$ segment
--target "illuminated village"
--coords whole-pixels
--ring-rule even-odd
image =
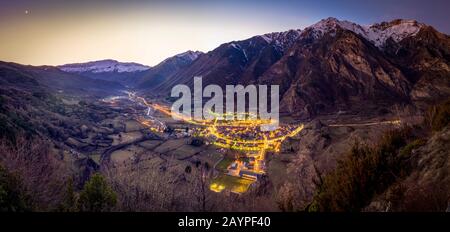
[[[156,133],[164,133],[167,128],[166,123],[153,115],[156,111],[168,117],[174,118],[184,123],[187,127],[178,128],[174,136],[179,137],[200,137],[205,139],[206,143],[215,145],[220,151],[233,151],[235,157],[227,162],[221,173],[213,179],[210,185],[210,190],[216,192],[221,192],[225,190],[234,193],[241,194],[247,191],[249,187],[265,174],[266,167],[265,162],[267,152],[271,152],[276,153],[280,151],[282,142],[287,138],[297,135],[303,128],[303,124],[298,125],[280,124],[277,129],[269,131],[263,131],[260,126],[270,124],[272,121],[246,117],[241,120],[221,120],[225,115],[215,115],[214,119],[210,120],[194,120],[189,117],[171,112],[169,107],[149,101],[132,93],[128,92],[128,99],[147,108],[147,114],[138,114],[136,120],[144,126]],[[106,100],[111,104],[124,97],[113,97]],[[215,166],[222,164],[219,162]]]

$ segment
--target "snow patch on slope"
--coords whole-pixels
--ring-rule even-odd
[[[176,55],[176,57],[181,58],[187,59],[193,61],[197,59],[202,53],[203,55],[203,52],[197,51],[193,51],[189,50],[189,51]]]
[[[293,45],[293,44],[299,37],[301,33],[301,30],[288,30],[290,31],[278,32],[270,33],[258,36],[265,40],[268,44],[272,44],[279,47],[283,49],[288,48]]]
[[[172,62],[179,63],[179,62],[186,63],[190,63],[197,59],[204,52],[197,51],[193,51],[189,50],[189,51],[184,52],[171,57],[167,58],[161,62],[158,66],[164,64],[168,62]]]

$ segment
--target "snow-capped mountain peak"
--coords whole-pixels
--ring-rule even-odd
[[[259,36],[262,38],[268,43],[277,42],[284,42],[281,40],[292,39],[294,40],[300,35],[301,31],[300,29],[297,30],[290,30],[282,32],[277,32],[269,33]]]
[[[197,59],[201,54],[205,54],[203,52],[199,51],[194,51],[188,50],[188,51],[181,53],[171,57],[167,58],[164,60],[159,64],[157,65],[161,65],[169,62],[174,63],[172,62],[179,63],[190,63]]]
[[[355,23],[349,21],[343,20],[342,21],[332,17],[331,17],[324,19],[313,25],[309,27],[307,27],[315,32],[316,32],[316,36],[320,36],[320,35],[333,30],[337,28],[335,27],[341,27],[339,28],[350,30],[356,33],[364,33],[365,29],[361,26]]]
[[[177,54],[176,57],[181,58],[188,59],[192,61],[197,59],[199,55],[203,54],[203,52],[198,51],[194,51],[188,50],[190,51],[187,51],[183,53]]]
[[[194,51],[188,50],[188,51],[181,53],[171,57],[167,58],[164,60],[159,64],[157,65],[163,64],[169,62],[177,62],[190,63],[197,59],[203,52],[199,51]]]
[[[396,42],[400,42],[402,40],[407,37],[413,36],[417,34],[424,25],[414,20],[404,20],[400,19],[367,26],[362,26],[352,22],[344,20],[339,20],[335,18],[328,18],[322,20],[312,26],[305,28],[312,31],[314,37],[319,37],[327,33],[333,33],[337,27],[347,30],[349,30],[364,37],[366,39],[371,42],[378,47],[383,47],[387,40],[390,38]]]
[[[89,62],[83,63],[65,64],[57,67],[66,72],[75,72],[80,73],[85,72],[98,73],[119,72],[117,73],[137,72],[144,71],[150,69],[150,67],[136,63],[130,62],[125,63],[114,60],[109,59],[105,60],[93,61]]]
[[[290,30],[282,32],[277,32],[269,33],[259,36],[263,39],[269,44],[273,44],[283,49],[291,46],[297,39],[300,35],[301,34],[301,30],[299,29],[297,30]]]
[[[394,20],[390,22],[385,22],[378,24],[376,24],[366,27],[366,33],[365,38],[374,43],[378,48],[384,45],[386,41],[390,38],[394,40],[395,42],[399,42],[405,38],[416,35],[424,25],[414,20],[407,20],[397,19],[399,20]]]

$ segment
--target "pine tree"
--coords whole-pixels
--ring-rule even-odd
[[[85,183],[84,187],[80,194],[79,200],[78,202],[80,211],[99,212],[105,211],[109,211],[116,205],[117,199],[116,194],[110,187],[103,176],[98,173],[92,175],[89,181]]]
[[[74,189],[73,183],[73,179],[71,178],[70,178],[67,183],[67,187],[66,191],[64,195],[63,202],[61,203],[59,211],[66,212],[76,212],[77,210],[77,198]]]

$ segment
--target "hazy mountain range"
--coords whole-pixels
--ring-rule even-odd
[[[207,53],[189,51],[167,59],[154,67],[149,67],[132,63],[121,63],[114,61],[102,61],[58,66],[62,70],[98,79],[118,81],[122,84],[146,93],[157,93],[168,96],[171,88],[178,83],[192,85],[193,76],[203,76],[203,84],[279,84],[281,93],[281,111],[309,118],[315,115],[344,111],[359,110],[372,106],[388,106],[394,103],[408,103],[424,101],[434,101],[450,96],[450,41],[448,35],[436,31],[433,27],[411,20],[396,20],[363,26],[347,21],[343,21],[332,18],[328,18],[302,30],[292,30],[255,36],[245,40],[226,43]]]

